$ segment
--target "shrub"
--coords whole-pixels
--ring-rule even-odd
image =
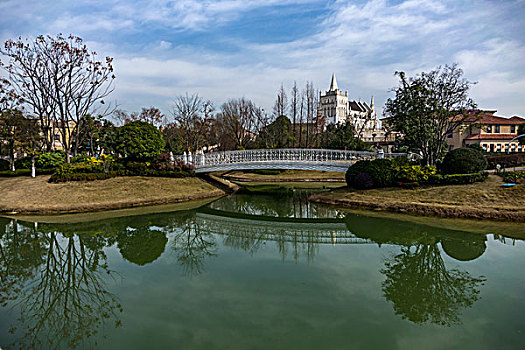
[[[521,171],[512,171],[503,173],[503,181],[507,183],[515,183],[520,179],[525,179],[525,171],[523,170]]]
[[[441,171],[445,174],[469,174],[481,172],[487,168],[487,161],[482,153],[473,148],[458,148],[447,153],[441,165]]]
[[[12,170],[0,171],[0,177],[6,177],[25,176],[30,176],[31,174],[31,170],[29,169],[16,169],[16,171],[14,172],[10,171]]]
[[[0,159],[0,171],[9,170],[10,168],[10,162],[6,160],[2,159]]]
[[[71,181],[89,181],[102,180],[118,176],[117,172],[109,172],[105,173],[70,173],[66,175],[59,175],[56,173],[50,177],[49,182],[54,183],[64,182]]]
[[[71,158],[71,162],[72,164],[85,163],[91,161],[91,159],[92,157],[86,154],[80,154]]]
[[[48,152],[40,154],[36,158],[36,167],[42,169],[50,169],[55,168],[66,162],[66,157],[64,151],[54,151],[52,152]]]
[[[367,173],[372,176],[373,180],[373,187],[384,187],[391,186],[393,183],[395,174],[392,166],[393,162],[389,159],[376,159],[371,161],[367,160],[358,161],[347,170],[345,178],[348,186],[353,186],[354,182],[354,177],[361,173]]]
[[[352,178],[352,187],[356,188],[357,189],[370,189],[375,187],[375,182],[373,177],[370,173],[366,172],[361,172]]]
[[[428,181],[430,176],[436,174],[437,170],[434,166],[424,165],[426,166],[414,165],[404,165],[402,166],[394,167],[395,173],[395,180],[402,183],[409,182],[415,182],[424,183]]]
[[[126,155],[128,158],[136,160],[149,160],[156,159],[164,148],[165,142],[160,131],[154,126],[146,122],[139,121],[135,121],[126,124],[118,129],[116,140],[116,151],[121,154]]]
[[[499,164],[506,168],[516,166],[525,165],[525,153],[511,153],[509,154],[491,155],[487,155],[486,158],[488,162],[488,169],[496,169],[496,165]]]
[[[456,185],[469,184],[477,182],[483,182],[487,178],[488,174],[487,172],[479,172],[481,173],[463,174],[441,175],[436,174],[429,177],[429,183],[436,185]]]
[[[62,151],[53,151],[39,154],[35,158],[35,165],[37,169],[53,169],[65,163],[66,161],[65,153]],[[15,167],[18,169],[31,169],[31,157],[30,156],[20,158],[15,161]]]

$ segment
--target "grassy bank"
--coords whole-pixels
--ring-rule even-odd
[[[358,208],[393,211],[425,215],[433,215],[447,217],[484,219],[508,221],[525,222],[525,185],[520,185],[509,188],[503,188],[501,177],[491,175],[485,182],[466,185],[442,186],[411,189],[393,188],[388,188],[365,190],[355,190],[347,188],[342,188],[329,192],[311,195],[310,200],[314,202]]]
[[[8,178],[0,179],[0,191],[1,195],[0,212],[32,213],[37,214],[82,212],[124,208],[146,205],[175,203],[218,196],[224,194],[224,192],[197,178],[167,178],[145,177],[118,177],[101,181],[85,182],[71,182],[56,184],[48,183],[49,176],[39,176],[35,178]]]
[[[232,181],[253,182],[326,182],[345,182],[345,174],[337,172],[326,172],[302,170],[285,170],[278,174],[266,175],[256,173],[237,171],[229,172],[222,175],[225,178]]]

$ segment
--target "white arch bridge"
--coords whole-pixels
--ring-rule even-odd
[[[227,151],[222,152],[200,153],[193,155],[191,153],[178,156],[176,158],[187,164],[192,164],[195,168],[195,173],[203,173],[219,171],[263,169],[285,169],[308,170],[346,172],[349,167],[359,160],[370,160],[378,158],[413,157],[413,155],[402,153],[383,153],[381,149],[379,152],[337,150],[322,149],[257,149],[253,150]]]

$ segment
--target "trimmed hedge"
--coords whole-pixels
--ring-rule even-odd
[[[510,154],[491,155],[487,155],[486,158],[488,162],[488,169],[496,169],[496,165],[499,164],[503,167],[507,168],[516,166],[525,165],[525,153],[508,153]]]
[[[368,188],[377,187],[387,187],[393,185],[395,173],[393,169],[393,162],[389,159],[376,159],[371,161],[367,160],[358,161],[347,170],[345,177],[348,186],[360,186],[354,177],[362,173],[367,173],[373,178],[373,186]],[[359,177],[364,180],[367,176],[363,175]]]
[[[272,169],[255,169],[253,170],[247,170],[243,172],[248,173],[249,173],[261,175],[279,175],[284,170]]]
[[[463,174],[439,175],[431,175],[429,178],[429,183],[436,185],[456,185],[469,184],[477,182],[482,182],[486,180],[488,173],[486,172],[479,172],[481,173]]]
[[[12,170],[0,171],[0,177],[8,177],[27,176],[31,176],[31,169],[16,169],[15,172],[10,171]],[[54,169],[38,169],[37,167],[36,171],[36,175],[47,175],[52,174],[54,173]]]
[[[10,170],[0,171],[0,177],[7,177],[26,176],[30,176],[31,174],[31,170],[29,169],[16,169],[14,173]]]
[[[471,174],[481,172],[487,168],[487,160],[481,152],[473,148],[461,148],[455,149],[447,153],[441,165],[441,171],[445,174]]]
[[[506,172],[502,174],[503,180],[504,182],[509,183],[515,183],[519,180],[517,179],[525,179],[525,170],[521,170],[523,171],[514,171]]]

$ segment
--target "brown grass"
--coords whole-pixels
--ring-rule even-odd
[[[222,195],[224,192],[197,178],[179,178],[133,177],[118,177],[100,181],[82,182],[71,182],[56,184],[47,183],[49,176],[39,176],[33,179],[25,177],[9,178],[0,178],[0,212],[35,213],[57,213],[93,211],[133,207],[143,205],[173,203]]]
[[[300,182],[304,181],[311,182],[320,182],[324,181],[337,182],[345,182],[345,174],[338,172],[328,172],[301,170],[286,170],[278,175],[263,175],[239,171],[230,172],[223,175],[227,179],[235,181],[252,182]]]
[[[450,217],[455,217],[485,219],[525,222],[525,185],[519,185],[509,188],[503,188],[501,178],[492,174],[485,182],[466,185],[431,187],[412,189],[390,188],[362,191],[345,188],[326,193],[312,195],[309,199],[316,202],[362,208],[384,210]]]

